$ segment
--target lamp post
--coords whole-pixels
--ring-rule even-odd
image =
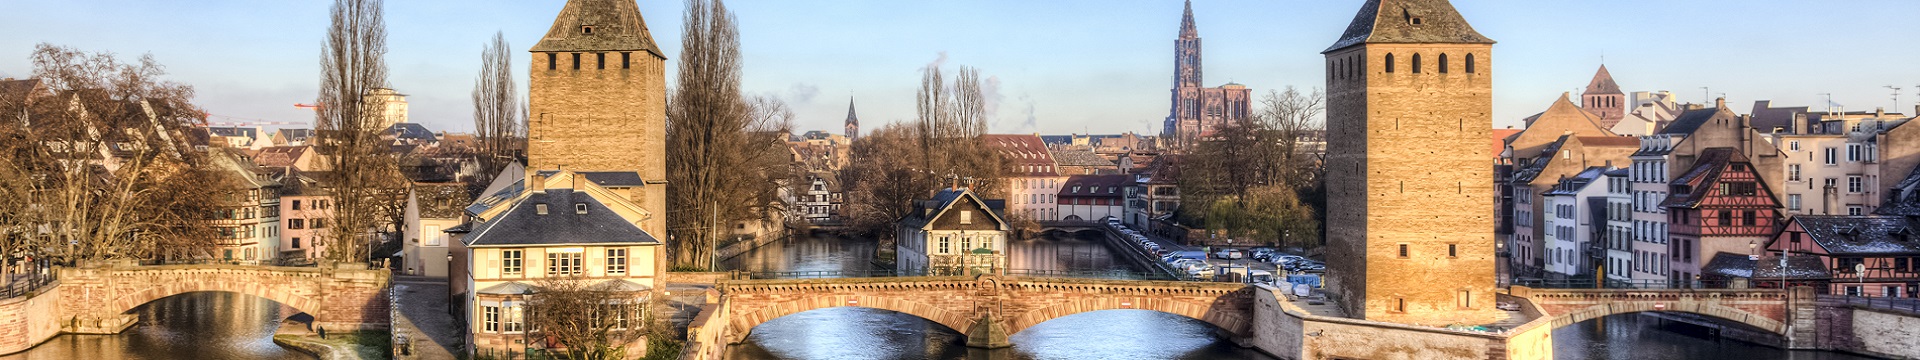
[[[518,319],[514,319],[519,323],[523,337],[522,341],[523,345],[522,359],[527,359],[531,358],[530,353],[531,348],[530,335],[531,330],[530,323],[527,319],[531,316],[530,305],[528,299],[533,292],[531,288],[522,290],[521,304],[519,304],[521,309]]]

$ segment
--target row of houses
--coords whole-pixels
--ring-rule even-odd
[[[1830,293],[1907,297],[1920,288],[1920,243],[1906,239],[1907,226],[1920,211],[1911,191],[1920,185],[1920,126],[1903,126],[1915,117],[1889,112],[1810,111],[1806,108],[1778,108],[1762,100],[1747,114],[1736,113],[1721,98],[1712,107],[1671,103],[1671,96],[1624,98],[1603,66],[1577,106],[1565,95],[1540,114],[1529,118],[1525,129],[1495,131],[1498,233],[1510,276],[1640,286],[1689,286],[1740,281],[1759,285],[1812,284]]]

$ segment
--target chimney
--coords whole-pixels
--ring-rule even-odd
[[[585,186],[586,178],[583,174],[577,173],[571,173],[570,175],[573,180],[572,184],[572,188],[576,191],[582,190]]]
[[[545,193],[544,181],[545,183],[547,177],[539,173],[539,171],[528,172],[528,184],[526,185],[529,190],[534,193]]]
[[[1808,130],[1807,125],[1808,120],[1806,113],[1794,113],[1791,124],[1793,127],[1793,134],[1806,134]]]
[[[1716,98],[1715,103],[1715,107],[1718,108],[1723,108],[1723,110],[1726,106],[1726,101],[1724,97],[1719,97],[1721,98]]]
[[[1885,111],[1884,107],[1876,107],[1875,113],[1875,117],[1877,118],[1884,117]]]

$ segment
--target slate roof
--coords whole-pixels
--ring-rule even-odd
[[[1585,91],[1586,94],[1623,94],[1620,88],[1612,77],[1604,64],[1602,64]]]
[[[1790,279],[1806,280],[1811,279],[1831,279],[1832,275],[1821,257],[1804,254],[1796,254],[1789,257],[1785,268],[1781,267],[1778,256],[1764,256],[1758,263],[1758,268],[1753,271],[1753,275],[1759,279],[1778,279],[1784,276]]]
[[[656,45],[634,0],[569,0],[558,15],[549,31],[530,51],[534,52],[609,51],[645,51],[662,59],[666,57]],[[592,26],[592,34],[584,34],[584,26]]]
[[[549,189],[530,194],[498,217],[476,227],[469,238],[468,246],[490,246],[596,244],[622,243],[637,244],[660,244],[659,240],[588,194],[570,189]],[[547,204],[548,212],[544,215],[536,214],[538,204]],[[587,209],[584,214],[575,213],[575,204],[587,204]]]
[[[1063,182],[1057,195],[1061,197],[1091,197],[1120,198],[1124,196],[1127,187],[1133,186],[1133,175],[1073,175]]]
[[[1888,215],[1920,216],[1920,167],[1916,167],[1907,177],[1890,188],[1889,195],[1886,202],[1874,212],[1877,214]]]
[[[232,137],[243,137],[252,138],[257,135],[257,131],[255,128],[245,127],[208,127],[209,131],[213,136]]]
[[[24,104],[26,99],[30,98],[37,89],[41,89],[41,80],[36,78],[34,79],[24,79],[0,81],[0,104]]]
[[[279,140],[282,145],[290,142],[305,142],[315,135],[313,129],[278,129],[276,140]]]
[[[433,141],[437,140],[436,134],[419,123],[396,123],[386,129],[386,133],[394,136],[399,139],[422,140]]]
[[[1748,255],[1721,252],[1714,255],[1701,269],[1701,276],[1708,278],[1751,278],[1754,270],[1755,261],[1749,259]]]
[[[535,292],[536,287],[528,284],[512,281],[498,284],[477,290],[476,293],[494,295],[517,295]]]
[[[637,172],[629,171],[605,171],[601,172],[574,172],[583,176],[597,185],[604,187],[638,187],[646,185],[644,181]],[[558,171],[554,170],[542,170],[537,172],[537,174],[544,177],[550,177],[555,175]]]
[[[1693,167],[1681,176],[1672,181],[1669,185],[1686,185],[1693,184],[1695,179],[1705,178],[1695,186],[1691,186],[1689,193],[1672,193],[1661,206],[1674,207],[1690,208],[1698,206],[1719,179],[1722,172],[1732,163],[1749,163],[1748,169],[1752,169],[1750,161],[1736,149],[1730,148],[1711,148],[1704,151]],[[1764,186],[1764,182],[1759,182],[1757,186]]]
[[[466,208],[465,212],[470,215],[477,215],[499,204],[516,197],[526,190],[526,179],[520,179],[495,192],[481,196]]]
[[[1594,166],[1585,169],[1573,176],[1562,180],[1552,189],[1542,194],[1549,196],[1561,195],[1566,196],[1576,195],[1587,187],[1598,182],[1597,180],[1603,176],[1608,169],[1607,167]]]
[[[1809,239],[1827,251],[1832,256],[1855,256],[1920,255],[1920,232],[1916,232],[1913,222],[1902,216],[1828,216],[1803,215],[1792,218],[1808,235]]]
[[[1690,135],[1712,118],[1719,113],[1720,108],[1705,108],[1685,111],[1659,132],[1661,134]]]
[[[1322,53],[1329,53],[1349,47],[1370,43],[1437,43],[1460,44],[1492,44],[1496,42],[1480,34],[1461,16],[1447,0],[1368,0],[1361,8],[1340,39]],[[1417,26],[1412,22],[1416,17],[1421,21]]]
[[[897,223],[901,226],[912,228],[923,228],[931,219],[936,218],[960,199],[970,196],[980,200],[991,213],[992,217],[1004,225],[1005,203],[1004,199],[985,199],[964,189],[947,188],[935,193],[930,199],[916,202],[913,210]],[[930,216],[923,216],[929,208],[934,210]]]

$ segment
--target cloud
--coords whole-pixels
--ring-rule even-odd
[[[1020,132],[1032,132],[1037,131],[1037,126],[1036,105],[1031,96],[1024,94],[1017,99],[1025,105],[1024,113],[1025,117],[1024,123],[1022,124]]]
[[[1000,92],[1001,84],[1001,80],[996,76],[989,76],[982,85],[981,90],[983,101],[983,110],[989,120],[993,125],[997,126],[999,122],[998,110],[1005,97]]]
[[[819,89],[817,85],[806,83],[794,83],[787,91],[785,98],[793,105],[807,104],[813,101],[819,94]]]

